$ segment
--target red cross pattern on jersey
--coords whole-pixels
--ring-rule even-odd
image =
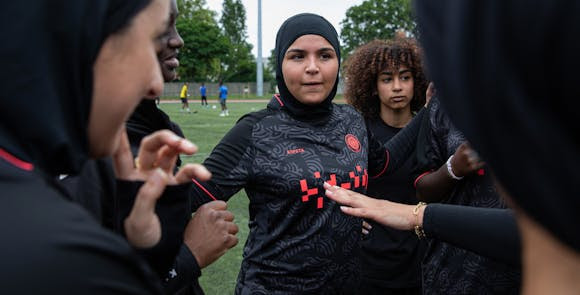
[[[368,174],[367,169],[363,169],[357,165],[355,171],[349,171],[350,182],[346,182],[340,183],[340,187],[347,189],[363,187],[366,189],[368,186]],[[317,187],[309,188],[306,178],[300,180],[301,191],[306,194],[301,196],[302,202],[308,202],[310,199],[310,197],[316,197],[317,201],[316,205],[317,209],[323,209],[323,201],[324,193],[320,194],[318,192],[324,190]],[[330,174],[329,180],[325,180],[331,185],[337,185],[336,176],[335,174]],[[320,179],[321,175],[319,171],[313,172],[315,179]]]

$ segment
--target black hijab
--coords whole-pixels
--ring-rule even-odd
[[[576,0],[548,1],[537,0],[439,1],[419,0],[416,4],[417,13],[427,60],[443,105],[456,125],[491,166],[500,181],[514,200],[526,213],[570,247],[580,252],[580,171],[580,137],[579,110],[580,89],[578,84],[580,23],[577,18],[580,13],[580,2]]]
[[[38,1],[5,1],[0,12],[0,40],[3,40],[0,49],[0,63],[3,69],[0,73],[0,148],[25,161],[33,163],[37,169],[50,175],[77,172],[88,157],[88,141],[87,132],[92,94],[93,74],[93,65],[103,42],[110,35],[124,28],[135,15],[149,4],[150,0],[40,0]]]
[[[282,72],[282,63],[286,52],[291,44],[301,36],[310,34],[322,36],[330,43],[336,52],[340,69],[340,45],[337,33],[334,27],[325,19],[319,15],[308,13],[303,13],[291,17],[282,24],[277,34],[275,51],[277,60],[276,76],[277,84],[280,93],[280,97],[289,113],[296,117],[306,119],[315,119],[328,116],[332,111],[332,101],[336,94],[338,83],[338,73],[334,86],[332,90],[324,101],[317,105],[306,105],[301,103],[291,94],[286,86]]]

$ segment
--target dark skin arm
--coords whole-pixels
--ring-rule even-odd
[[[424,176],[418,180],[416,186],[417,198],[422,201],[427,202],[439,202],[445,198],[459,180],[453,179],[448,172],[446,164],[443,164],[440,168],[435,171]],[[463,142],[457,149],[451,161],[452,170],[456,176],[463,177],[474,173],[485,164],[479,160],[476,152],[471,148],[467,142]]]

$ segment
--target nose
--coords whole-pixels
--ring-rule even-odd
[[[184,46],[184,42],[178,32],[176,32],[169,38],[168,43],[169,41],[169,47],[178,49],[183,47]]]
[[[318,65],[316,57],[310,57],[306,59],[307,64],[306,65],[306,73],[311,74],[317,74],[319,71],[319,65]]]
[[[158,64],[156,58],[155,61],[153,68],[151,72],[152,74],[150,82],[149,81],[148,91],[145,97],[151,99],[157,98],[157,97],[161,96],[164,87],[164,83],[162,75],[160,66]]]
[[[393,81],[393,90],[394,92],[398,92],[402,90],[401,85],[401,83],[399,79],[398,78],[394,78]]]

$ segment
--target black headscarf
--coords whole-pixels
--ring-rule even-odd
[[[427,60],[443,105],[456,125],[490,165],[515,202],[530,216],[566,244],[580,252],[580,171],[580,123],[578,72],[580,66],[579,51],[580,23],[577,18],[580,13],[580,2],[576,0],[548,1],[537,0],[439,1],[418,0],[416,4],[417,13]]]
[[[88,141],[87,132],[92,94],[93,76],[93,66],[101,46],[106,38],[126,26],[132,17],[149,4],[150,0],[40,0],[38,1],[5,1],[0,12],[0,39],[3,40],[0,49],[0,63],[2,67],[0,74],[0,148],[23,160],[33,163],[37,169],[50,175],[77,172],[88,157]]]
[[[317,105],[306,105],[301,103],[291,94],[286,86],[282,72],[282,63],[286,52],[291,44],[301,36],[310,34],[322,36],[331,44],[336,52],[340,68],[340,45],[337,33],[334,27],[325,19],[319,15],[308,13],[302,13],[289,18],[281,26],[277,34],[275,51],[277,60],[276,77],[278,89],[285,108],[293,115],[297,117],[307,119],[324,117],[330,114],[332,110],[332,101],[336,93],[338,84],[338,73],[335,84],[332,90],[324,101]]]

